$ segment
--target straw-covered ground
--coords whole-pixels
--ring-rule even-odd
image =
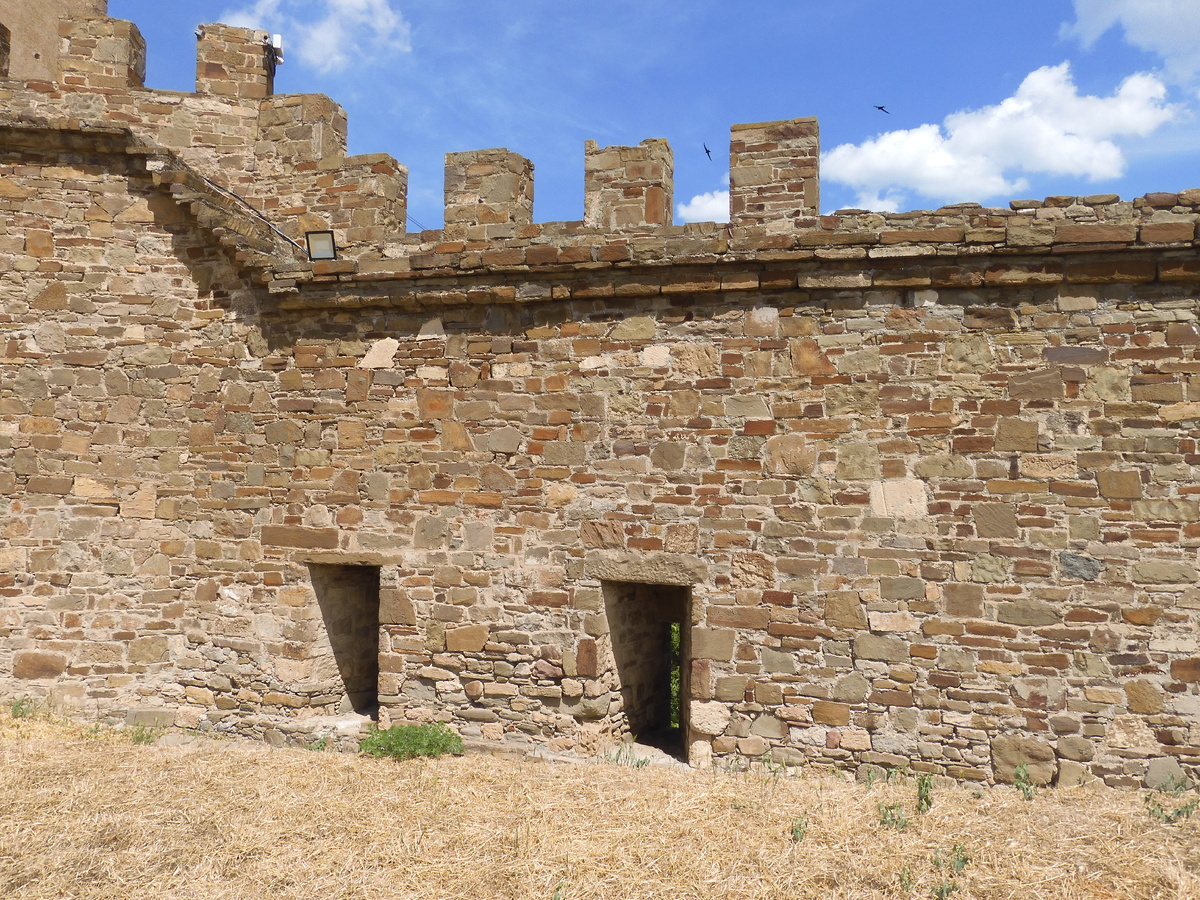
[[[934,786],[932,809],[919,813],[916,780],[901,778],[868,786],[826,775],[721,774],[604,763],[571,765],[474,757],[405,762],[267,747],[231,741],[166,748],[136,745],[118,733],[0,713],[0,896],[12,900],[163,898],[174,900],[313,898],[543,898],[549,900],[684,898],[1056,898],[1200,898],[1200,813],[1168,824],[1150,814],[1143,794],[1093,787],[1039,791],[1029,802],[1014,788],[981,789]],[[1167,818],[1197,794],[1154,796]]]

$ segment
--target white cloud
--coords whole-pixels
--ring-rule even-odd
[[[727,190],[697,194],[688,203],[678,204],[678,215],[685,222],[728,222],[730,212],[729,203],[731,193]]]
[[[1077,176],[1095,181],[1121,176],[1125,166],[1124,154],[1114,138],[1147,135],[1179,114],[1178,108],[1165,104],[1166,88],[1156,77],[1139,73],[1128,77],[1111,97],[1080,96],[1067,63],[1040,68],[1027,76],[1013,96],[996,105],[949,115],[941,126],[928,124],[912,129],[889,132],[858,145],[845,144],[832,149],[822,160],[822,176],[855,189],[860,207],[895,211],[910,192],[943,202],[1003,197],[1024,190],[1028,183],[1021,173]]]
[[[1200,71],[1200,4],[1193,0],[1074,0],[1076,22],[1062,26],[1062,36],[1076,38],[1086,47],[1090,47],[1106,32],[1119,24],[1130,44],[1163,57],[1168,72],[1176,79],[1190,82]]]
[[[322,72],[340,71],[383,55],[411,51],[411,29],[400,13],[392,9],[390,0],[258,0],[249,6],[227,10],[219,16],[222,22],[241,27],[260,28],[283,34],[288,51],[293,51],[303,64]]]

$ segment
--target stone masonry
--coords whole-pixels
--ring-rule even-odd
[[[347,157],[345,112],[321,95],[274,96],[265,33],[208,25],[199,34],[196,94],[145,89],[142,37],[95,0],[0,0],[0,571],[0,696],[31,696],[78,716],[303,743],[365,722],[444,721],[478,746],[588,753],[663,725],[668,625],[681,629],[683,754],[697,767],[738,757],[848,768],[895,765],[972,781],[1010,781],[1021,762],[1038,782],[1138,785],[1200,777],[1200,252],[1200,192],[1017,201],[1002,209],[967,204],[907,214],[820,213],[816,120],[734,126],[731,136],[731,224],[671,225],[673,162],[666,142],[587,149],[583,222],[534,223],[532,163],[502,148],[446,157],[446,230],[404,233],[407,171],[387,155]],[[305,230],[334,230],[340,258],[312,263],[300,247]]]

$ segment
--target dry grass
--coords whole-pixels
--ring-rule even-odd
[[[869,787],[829,777],[707,774],[603,764],[577,766],[476,757],[405,763],[231,742],[169,749],[136,746],[121,737],[37,718],[14,720],[0,713],[0,895],[8,900],[160,897],[181,900],[272,898],[537,898],[567,900],[590,898],[935,898],[938,886],[956,882],[955,900],[971,898],[1191,898],[1200,896],[1200,814],[1168,826],[1149,817],[1140,794],[1088,788],[1041,792],[1029,803],[1014,790],[935,789],[933,810],[918,816],[914,781]],[[901,803],[909,824],[903,831],[880,825],[879,804]],[[935,851],[945,859],[961,844],[972,859],[960,875],[934,865]],[[806,836],[794,843],[791,825],[801,816],[809,822]],[[1163,797],[1169,809],[1184,799]]]

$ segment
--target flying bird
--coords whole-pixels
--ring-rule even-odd
[[[890,114],[890,112],[885,106],[881,105],[875,105],[874,108],[886,114]]]
[[[707,146],[705,142],[703,145],[706,154],[709,160],[713,159],[712,158],[712,154],[711,150]]]

